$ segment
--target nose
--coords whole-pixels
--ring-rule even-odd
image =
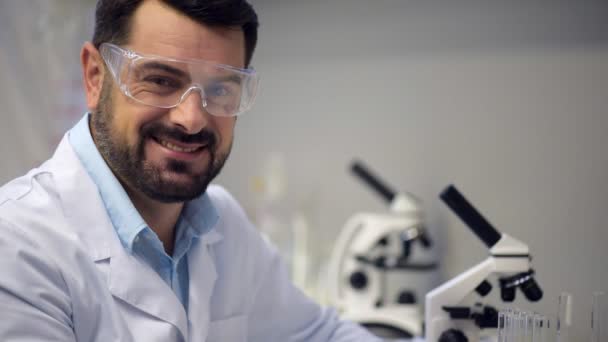
[[[170,111],[170,121],[183,129],[186,134],[194,134],[199,133],[202,129],[208,125],[210,115],[204,108],[204,99],[201,89],[195,88],[188,92],[185,96],[181,103]]]

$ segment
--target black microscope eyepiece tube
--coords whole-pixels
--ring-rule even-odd
[[[501,234],[478,212],[456,188],[454,185],[449,185],[440,195],[440,197],[469,228],[490,248],[496,244],[501,239]]]
[[[534,279],[534,278],[530,277],[520,285],[520,288],[524,294],[527,299],[533,302],[536,302],[543,298],[543,291]]]
[[[396,196],[396,192],[393,190],[383,182],[366,167],[359,161],[354,161],[351,166],[352,172],[356,175],[374,190],[385,200],[390,204]]]
[[[516,287],[501,287],[501,291],[500,296],[501,294],[501,299],[505,302],[513,302],[515,299],[516,291]]]

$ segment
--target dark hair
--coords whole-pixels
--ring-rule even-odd
[[[252,6],[244,0],[161,0],[166,4],[194,20],[198,22],[209,26],[230,27],[238,26],[242,28],[245,40],[245,66],[249,67],[257,42],[257,30],[259,25],[257,15]],[[119,45],[127,42],[131,28],[132,16],[143,0],[99,0],[96,7],[95,26],[92,44],[98,48],[103,42],[109,42]]]

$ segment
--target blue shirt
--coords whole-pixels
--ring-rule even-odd
[[[146,223],[132,203],[126,192],[97,149],[89,129],[89,112],[68,132],[69,140],[84,167],[97,186],[101,197],[112,223],[122,244],[127,250],[143,260],[150,265],[173,291],[182,303],[187,312],[188,304],[189,278],[187,254],[199,237],[211,229],[217,223],[218,217],[217,212],[206,193],[186,204],[177,222],[173,255],[169,256],[165,251],[161,241],[156,234]]]

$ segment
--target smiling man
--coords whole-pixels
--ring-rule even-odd
[[[152,342],[185,341],[233,342],[240,341],[378,341],[356,324],[340,321],[334,312],[317,306],[293,286],[275,249],[264,242],[234,199],[222,187],[209,184],[220,171],[230,153],[237,116],[252,108],[259,78],[250,65],[257,38],[257,14],[244,0],[99,0],[93,41],[82,46],[81,57],[85,93],[89,111],[65,136],[51,159],[0,189],[0,337],[0,341],[122,341]]]

